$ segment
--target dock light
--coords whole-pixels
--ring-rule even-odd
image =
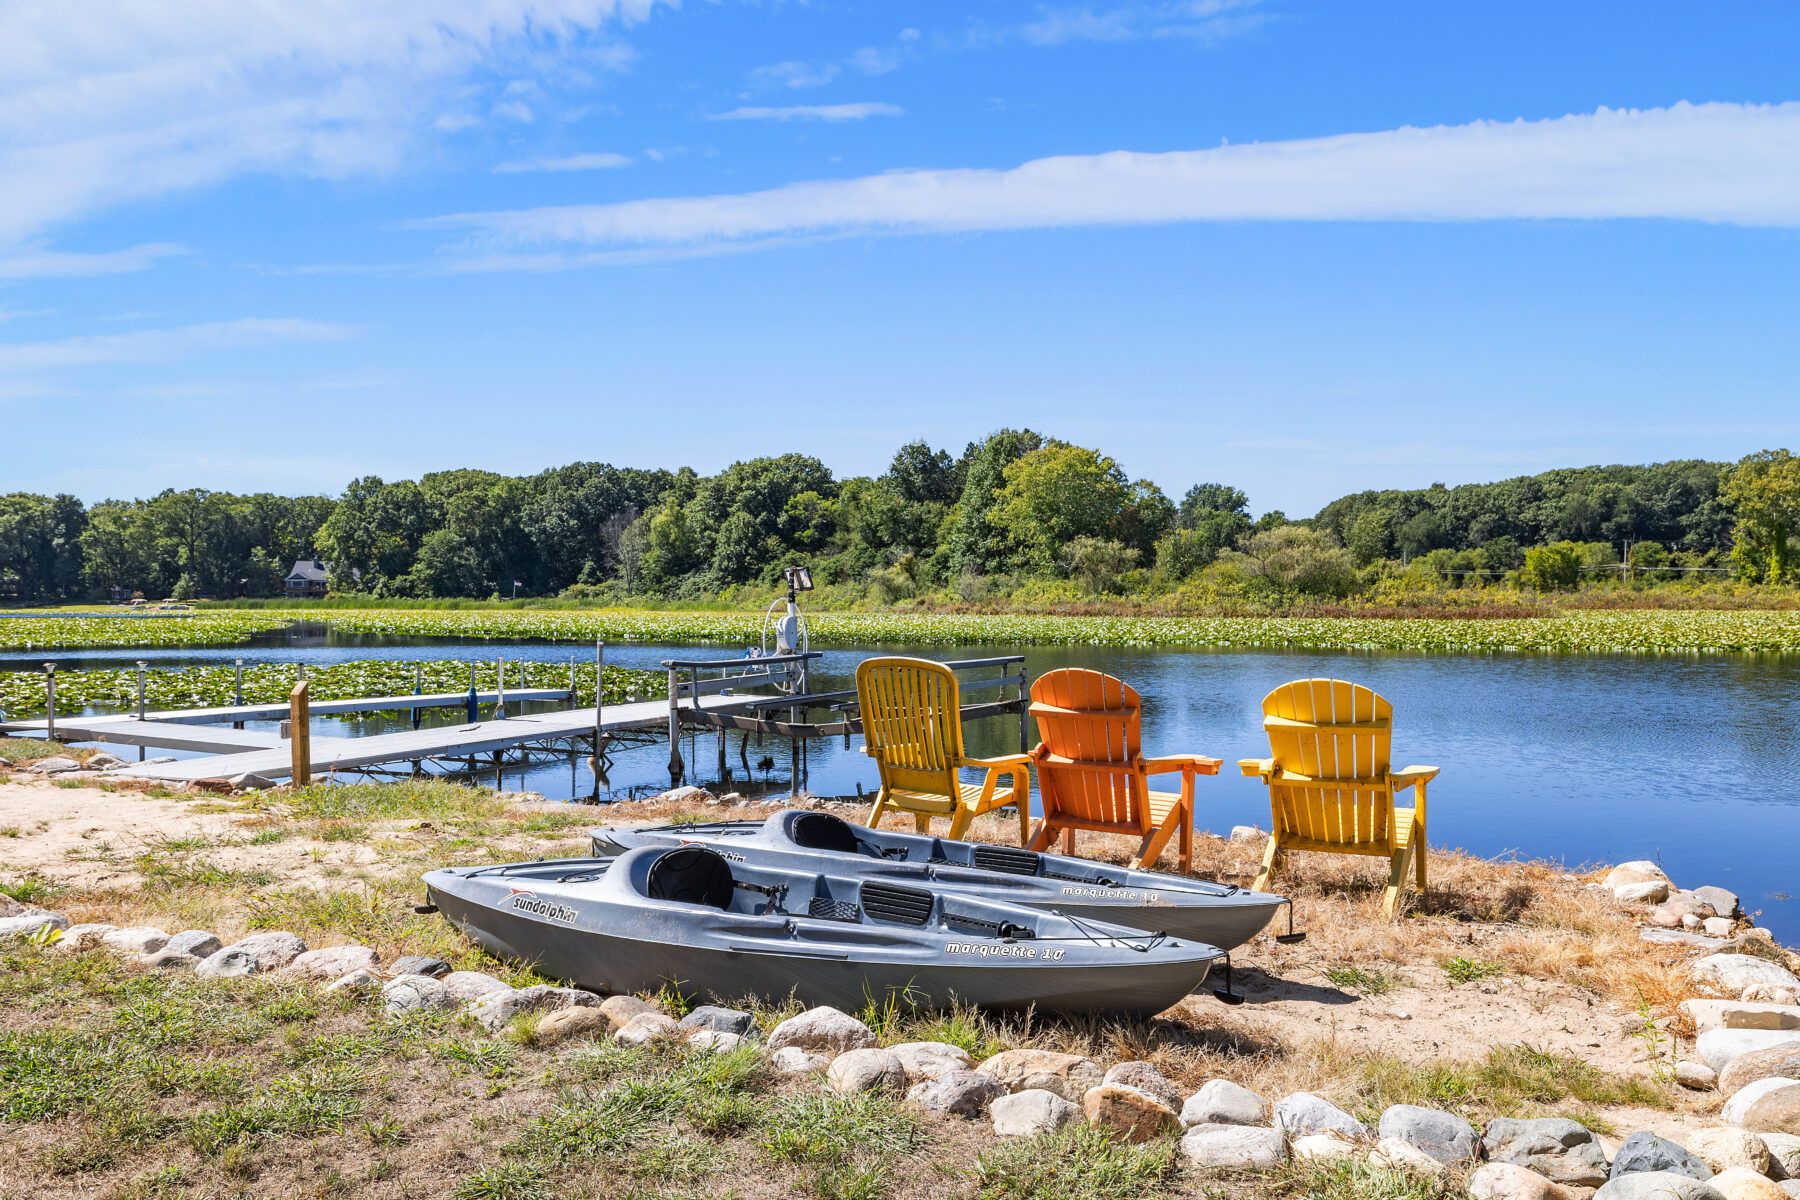
[[[789,588],[790,592],[809,591],[814,589],[809,568],[802,566],[791,566],[784,569],[784,576]]]

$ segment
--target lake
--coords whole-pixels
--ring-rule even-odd
[[[1235,824],[1270,825],[1265,789],[1236,772],[1235,759],[1266,754],[1258,706],[1267,690],[1292,678],[1339,677],[1370,685],[1395,705],[1394,763],[1436,763],[1443,771],[1429,791],[1431,844],[1490,856],[1516,854],[1577,864],[1655,858],[1682,885],[1716,884],[1732,889],[1782,941],[1800,941],[1795,862],[1800,840],[1800,659],[1763,656],[1476,656],[1032,647],[1023,651],[1033,676],[1063,664],[1098,668],[1129,680],[1144,697],[1146,751],[1207,753],[1227,760],[1220,776],[1199,781],[1196,800],[1199,827],[1223,833]],[[130,666],[141,658],[160,668],[222,661],[323,663],[363,658],[576,661],[591,667],[592,648],[541,642],[402,641],[337,634],[314,624],[272,633],[235,647],[121,651],[114,649],[0,655],[0,670],[35,670],[48,658],[68,668]],[[667,786],[666,751],[661,743],[618,751],[604,787],[598,789],[584,759],[505,768],[503,784],[558,798],[622,798]],[[878,781],[857,740],[851,749],[829,738],[807,746],[804,785],[819,796],[870,794]],[[728,755],[739,791],[782,794],[794,788],[787,743],[773,737],[747,748],[754,786],[745,787],[735,731]],[[662,658],[725,655],[731,650],[628,643],[607,646],[608,664],[655,669]],[[970,724],[969,752],[994,755],[1018,748],[1018,719],[1005,716]],[[814,670],[815,689],[852,687],[854,666],[868,651],[829,648]],[[716,744],[711,733],[688,738],[689,782],[716,783]],[[974,658],[1022,652],[1006,645],[913,650],[933,658]],[[360,722],[365,733],[397,726],[383,718]],[[320,721],[319,731],[343,734],[342,723]],[[461,722],[460,709],[435,719]]]

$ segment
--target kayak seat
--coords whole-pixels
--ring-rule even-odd
[[[849,823],[832,814],[823,812],[807,812],[795,819],[791,827],[791,835],[795,844],[804,848],[835,853],[858,853],[862,843]]]
[[[729,909],[736,890],[734,878],[726,860],[717,852],[701,846],[684,846],[661,855],[650,865],[645,880],[645,893],[648,899],[698,904],[723,910]]]

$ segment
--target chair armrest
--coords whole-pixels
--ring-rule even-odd
[[[1440,768],[1436,766],[1422,765],[1410,765],[1402,769],[1390,773],[1390,778],[1393,788],[1397,791],[1403,791],[1429,782],[1439,774]]]
[[[1241,772],[1244,776],[1269,776],[1275,769],[1275,763],[1273,757],[1263,759],[1239,759],[1239,765]]]
[[[993,770],[1027,766],[1033,761],[1031,755],[1022,753],[986,758],[965,757],[961,761],[961,765],[966,767]]]
[[[1222,761],[1218,758],[1195,754],[1176,754],[1140,759],[1140,765],[1147,774],[1160,774],[1178,771],[1185,771],[1206,775],[1218,775]]]

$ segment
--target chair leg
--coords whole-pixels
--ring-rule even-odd
[[[1392,858],[1389,884],[1384,892],[1383,909],[1384,915],[1391,920],[1398,915],[1409,864],[1408,859],[1413,852],[1410,848],[1395,850]]]
[[[1268,841],[1260,873],[1252,884],[1251,891],[1265,892],[1270,885],[1281,864],[1282,852],[1277,836],[1271,835]]]
[[[1014,801],[1018,814],[1022,847],[1028,843],[1031,831],[1029,774],[1021,776],[1015,776]]]
[[[1041,852],[1051,845],[1054,839],[1056,831],[1048,820],[1042,820],[1037,826],[1025,843],[1025,848],[1037,852]]]
[[[973,811],[966,807],[958,807],[952,815],[950,827],[947,836],[951,840],[961,840],[968,829],[974,815]]]
[[[1063,830],[1062,853],[1071,856],[1075,854],[1075,828],[1068,827]]]
[[[1194,815],[1190,798],[1189,802],[1183,805],[1179,830],[1179,867],[1182,874],[1190,873],[1192,869],[1192,859],[1194,828]]]
[[[1423,895],[1427,889],[1427,855],[1428,847],[1422,823],[1414,832],[1412,843],[1415,867],[1415,882],[1417,890]]]
[[[1153,869],[1161,857],[1171,836],[1176,832],[1173,822],[1179,815],[1178,811],[1171,815],[1171,820],[1151,831],[1142,841],[1137,856],[1128,864],[1134,869]]]
[[[924,813],[914,813],[915,827],[915,831],[920,834],[929,834],[930,830],[930,814]]]
[[[887,806],[887,796],[885,790],[879,791],[866,822],[867,826],[871,828],[877,828],[881,818]]]

